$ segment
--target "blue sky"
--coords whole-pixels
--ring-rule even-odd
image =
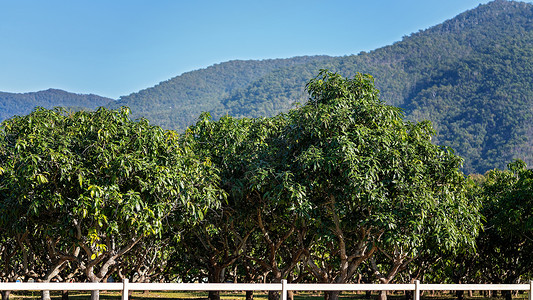
[[[252,59],[285,58],[303,55],[320,55],[343,56],[371,50],[399,41],[402,37],[437,24],[488,1],[472,0],[333,0],[323,1],[305,0],[261,1],[247,0],[191,1],[105,0],[33,0],[0,0],[0,92],[26,92],[57,88],[77,93],[91,93],[116,99],[186,72],[234,59]]]

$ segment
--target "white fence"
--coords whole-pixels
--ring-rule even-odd
[[[15,283],[11,282],[7,283],[0,283],[0,291],[43,290],[76,290],[81,291],[104,290],[112,290],[121,291],[122,295],[122,299],[127,300],[129,291],[145,291],[150,290],[173,291],[277,291],[281,292],[282,300],[287,300],[287,291],[405,291],[414,291],[414,300],[420,300],[420,291],[439,291],[462,290],[467,291],[471,290],[482,291],[504,290],[509,291],[529,291],[529,300],[533,300],[533,280],[528,284],[422,284],[418,281],[412,284],[299,284],[287,283],[286,279],[279,283],[270,283],[266,284],[250,283],[249,284],[243,283],[131,283],[126,279],[121,283],[26,283]]]

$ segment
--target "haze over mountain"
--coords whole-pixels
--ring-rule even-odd
[[[320,69],[328,69],[350,77],[357,72],[368,73],[374,76],[376,85],[381,91],[381,99],[390,104],[402,107],[408,120],[416,121],[427,119],[432,121],[437,134],[434,140],[437,144],[450,146],[465,159],[464,171],[481,173],[493,168],[503,169],[512,159],[520,158],[533,166],[533,5],[529,3],[498,0],[465,12],[443,23],[403,38],[400,42],[366,53],[340,57],[312,56],[270,60],[230,61],[214,65],[207,68],[186,73],[110,103],[109,107],[130,106],[134,119],[142,116],[165,128],[181,131],[194,122],[201,111],[210,111],[215,118],[225,114],[241,117],[258,117],[275,115],[306,101],[305,83],[316,75]]]

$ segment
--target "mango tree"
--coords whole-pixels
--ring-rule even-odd
[[[430,251],[433,256],[441,256],[443,252],[448,252],[452,255],[456,255],[474,250],[475,246],[475,239],[481,225],[479,211],[481,202],[479,199],[466,197],[466,183],[462,175],[459,171],[460,159],[445,148],[437,147],[431,143],[430,138],[432,131],[427,121],[415,124],[407,123],[407,140],[396,152],[390,153],[388,169],[399,168],[393,164],[395,160],[401,165],[402,173],[409,175],[399,180],[406,180],[401,188],[395,188],[395,194],[392,198],[390,210],[400,212],[405,209],[412,209],[417,212],[410,217],[392,217],[395,221],[394,225],[399,231],[385,231],[381,242],[377,244],[380,254],[370,259],[370,265],[381,283],[390,283],[398,273],[406,269],[408,264],[425,252]],[[423,163],[414,163],[417,158],[424,157]],[[381,268],[377,267],[376,258],[381,258]],[[418,213],[421,218],[416,218]]]
[[[282,278],[291,282],[298,276],[293,273],[295,269],[303,260],[312,240],[309,235],[305,206],[300,205],[306,200],[304,190],[291,170],[287,168],[288,156],[290,152],[289,144],[284,134],[287,127],[288,116],[282,114],[273,118],[263,119],[257,129],[258,133],[249,142],[260,145],[259,149],[250,152],[247,162],[248,169],[242,180],[242,192],[243,199],[248,206],[252,208],[251,216],[257,229],[255,240],[261,241],[250,246],[245,257],[267,274],[269,282],[281,282]],[[269,299],[279,299],[279,292],[269,292]],[[289,292],[289,298],[293,295]]]
[[[517,283],[531,275],[531,270],[533,266],[533,260],[530,255],[533,251],[533,170],[529,169],[523,161],[518,160],[508,164],[508,170],[491,170],[485,174],[484,180],[481,184],[481,190],[479,196],[483,198],[484,231],[480,235],[477,242],[479,257],[476,266],[484,281],[494,283]],[[505,291],[506,298],[510,300],[511,296],[509,291]]]
[[[308,213],[317,234],[316,242],[308,255],[307,267],[321,283],[347,283],[356,273],[360,265],[379,251],[390,260],[390,268],[385,275],[380,276],[381,282],[389,282],[403,265],[408,262],[427,246],[428,241],[437,241],[442,247],[453,248],[463,245],[473,245],[480,223],[477,203],[468,201],[463,193],[464,178],[460,171],[461,161],[450,149],[431,144],[431,137],[434,133],[429,122],[413,123],[404,121],[401,110],[380,101],[371,76],[358,74],[352,79],[344,78],[337,74],[323,71],[307,84],[310,99],[304,106],[289,113],[290,122],[283,131],[289,151],[285,156],[291,173],[301,186],[307,200],[300,204]],[[337,299],[338,292],[326,293],[326,298]]]
[[[207,257],[218,258],[209,264],[213,270],[227,267],[242,255],[244,249],[247,255],[241,260],[248,270],[246,274],[259,273],[268,274],[271,282],[279,282],[289,274],[300,260],[304,252],[299,239],[302,233],[302,218],[298,217],[298,202],[302,197],[297,184],[284,167],[284,156],[287,152],[286,143],[281,134],[287,120],[285,115],[279,115],[273,118],[237,119],[227,116],[213,122],[205,113],[196,125],[189,130],[189,134],[195,137],[197,145],[202,148],[201,153],[206,153],[221,171],[221,181],[228,194],[228,199],[220,211],[214,212],[213,217],[206,218],[206,225],[196,239],[202,243],[204,250],[211,249],[205,254],[212,253]],[[252,233],[253,244],[245,242]],[[277,298],[277,293],[273,292],[268,294],[272,298]],[[210,275],[210,280],[220,280],[220,276],[214,277]],[[249,270],[252,266],[259,270]]]
[[[185,224],[201,218],[205,210],[218,204],[222,194],[218,188],[218,173],[208,162],[199,160],[186,142],[180,142],[178,134],[148,124],[147,120],[132,121],[128,117],[129,109],[111,110],[101,108],[96,111],[70,113],[60,109],[52,110],[38,109],[26,116],[12,118],[2,124],[2,135],[0,140],[1,194],[3,200],[2,215],[8,215],[1,221],[13,236],[29,232],[27,243],[28,250],[38,244],[45,245],[43,254],[49,263],[47,270],[41,281],[49,281],[60,273],[67,263],[77,263],[89,281],[100,282],[123,255],[127,253],[142,240],[159,237],[164,227],[164,222],[171,216],[175,225]],[[92,294],[93,299],[98,297],[97,291]]]
[[[6,231],[0,227],[0,281],[5,282],[12,282],[16,280],[23,275],[23,267],[21,251],[20,251],[15,239],[6,234]],[[10,291],[0,291],[3,300],[9,299]]]

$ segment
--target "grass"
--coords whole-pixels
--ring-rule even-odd
[[[207,300],[208,292],[161,291],[132,291],[128,299],[151,300],[177,299],[190,300]],[[36,291],[26,291],[24,292],[14,292],[10,295],[10,299],[20,300],[31,299],[40,299],[40,292]],[[321,292],[301,292],[294,295],[294,300],[322,300],[323,296]],[[456,299],[455,295],[451,293],[446,292],[431,296],[430,294],[421,295],[423,300],[452,300]],[[245,300],[245,292],[221,292],[221,300]],[[340,295],[341,300],[359,299],[362,300],[367,299],[364,292],[345,292]],[[116,291],[100,291],[100,299],[105,300],[117,300],[121,299],[121,293]],[[69,300],[82,300],[90,298],[90,292],[80,291],[69,291]],[[502,298],[490,298],[484,297],[475,293],[473,297],[468,297],[465,292],[465,300],[485,300],[504,299]],[[254,292],[254,300],[267,300],[269,295],[265,292]],[[389,294],[388,300],[405,300],[403,292]],[[61,291],[50,291],[51,299],[61,299]],[[513,299],[521,300],[528,299],[528,293],[523,293],[513,297]],[[377,293],[372,293],[371,299],[377,299]]]

